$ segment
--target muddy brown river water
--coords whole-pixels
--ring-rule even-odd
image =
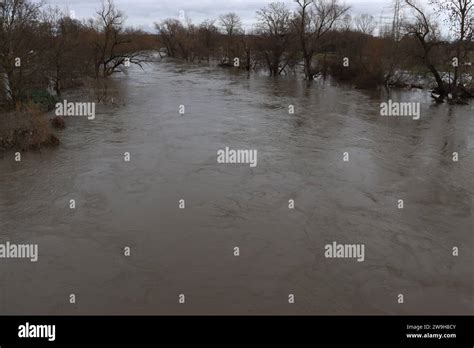
[[[388,98],[382,93],[369,93],[327,83],[309,83],[293,78],[272,79],[264,76],[168,62],[157,62],[114,79],[124,98],[117,106],[98,106],[96,119],[67,118],[68,128],[60,134],[63,144],[57,149],[23,154],[22,162],[14,162],[12,153],[0,154],[0,242],[39,244],[39,262],[0,258],[0,314],[441,314],[470,314],[474,313],[474,230],[473,207],[474,183],[474,114],[472,106],[433,105],[425,91],[393,92],[392,100],[421,102],[421,120],[380,116],[380,103]],[[217,164],[216,153],[226,147],[258,150],[258,166]],[[335,242],[365,244],[365,261],[325,258],[325,245]],[[76,199],[76,210],[69,209],[69,199]],[[186,304],[178,303],[178,294],[186,295]],[[180,199],[185,199],[185,210],[177,208]],[[69,303],[69,294],[76,294],[76,304]],[[295,304],[288,303],[288,294],[295,294]],[[130,152],[131,162],[124,162],[124,152]],[[452,162],[453,152],[459,152],[459,162]],[[295,209],[288,209],[289,199],[295,200]],[[398,199],[404,200],[404,209],[397,209]],[[130,257],[123,256],[126,247],[132,248]],[[185,105],[185,115],[179,115],[179,105]],[[295,115],[287,112],[290,104],[295,106]],[[240,247],[240,256],[234,256],[234,247]],[[459,247],[459,256],[453,256],[453,247]],[[342,161],[345,152],[349,153],[349,162]],[[403,294],[404,304],[398,303],[398,295]]]

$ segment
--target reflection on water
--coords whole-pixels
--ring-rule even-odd
[[[471,107],[433,106],[425,92],[392,93],[392,100],[422,101],[422,117],[419,122],[406,118],[380,118],[378,105],[388,96],[319,83],[311,84],[295,79],[277,79],[194,66],[179,65],[162,62],[132,72],[115,80],[125,98],[118,106],[99,106],[96,120],[70,119],[59,149],[24,154],[22,163],[14,163],[9,153],[0,160],[0,242],[39,243],[39,263],[9,260],[0,261],[0,314],[384,314],[467,314],[473,312],[473,220],[472,211],[474,160],[472,156],[474,124]],[[236,149],[258,149],[258,167],[217,165],[216,152],[226,146]],[[365,243],[365,263],[324,258],[325,243]],[[77,210],[69,210],[69,199],[77,200]],[[178,210],[178,200],[186,199],[186,210]],[[296,210],[288,210],[288,199],[296,200]],[[460,247],[460,257],[452,257],[452,246]],[[186,305],[177,304],[180,293],[186,294]],[[451,161],[453,151],[461,154],[458,164]],[[122,256],[125,245],[131,247],[131,257]],[[76,294],[77,304],[68,304],[70,293]],[[295,294],[296,304],[288,305],[289,293]],[[187,108],[184,117],[177,113],[180,104]],[[233,247],[240,247],[241,257],[233,257]],[[397,304],[397,294],[404,294],[405,304]],[[403,210],[396,209],[399,198],[406,202]],[[132,155],[129,163],[122,161],[125,151]],[[341,161],[344,151],[351,155],[348,163]],[[288,114],[288,105],[295,105],[295,115]]]

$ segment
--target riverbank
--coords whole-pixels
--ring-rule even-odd
[[[116,107],[123,106],[124,95],[115,87],[116,81],[112,79],[96,79],[84,77],[73,87],[69,88],[62,93],[61,97],[53,96],[45,91],[40,91],[21,104],[15,109],[6,105],[0,106],[0,152],[11,151],[36,151],[46,147],[58,146],[61,142],[57,133],[58,130],[64,129],[69,122],[69,116],[65,110],[61,111],[62,117],[56,114],[57,104],[64,105],[64,101],[80,104],[104,105],[110,107]]]

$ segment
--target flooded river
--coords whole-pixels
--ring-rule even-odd
[[[21,162],[15,162],[13,153],[0,154],[0,242],[39,244],[39,261],[0,259],[0,314],[441,314],[473,314],[473,265],[474,231],[473,206],[474,184],[474,113],[471,106],[432,105],[427,93],[419,91],[392,93],[392,100],[421,102],[421,119],[380,117],[380,103],[388,96],[317,82],[310,84],[295,78],[274,79],[244,72],[158,61],[114,79],[123,97],[113,106],[98,105],[96,120],[67,118],[68,128],[59,134],[63,143],[58,149],[24,153]],[[217,151],[226,147],[234,149],[257,149],[258,166],[217,164]],[[325,258],[325,245],[333,242],[365,245],[365,261]],[[185,305],[178,302],[178,294],[185,294]],[[295,294],[295,304],[289,304],[289,294]],[[453,162],[453,152],[459,153],[459,162]],[[76,209],[70,209],[70,199],[76,200]],[[295,114],[288,113],[288,105],[294,105]],[[185,209],[179,209],[179,200],[185,200]],[[289,200],[295,200],[295,209],[289,209]],[[130,247],[130,256],[124,256],[124,247]],[[459,247],[459,256],[453,256],[453,247]],[[76,294],[76,303],[70,303],[70,294]],[[398,200],[403,199],[404,209],[398,209]],[[180,105],[185,107],[185,115],[179,115]],[[128,151],[131,162],[123,161]],[[233,255],[237,246],[241,256]],[[400,293],[404,303],[398,303]]]

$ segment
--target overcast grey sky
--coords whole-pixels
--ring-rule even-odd
[[[247,29],[255,22],[255,12],[273,0],[115,0],[117,7],[127,14],[127,24],[144,29],[149,31],[153,31],[153,23],[168,18],[179,18],[181,11],[193,20],[193,23],[198,23],[206,19],[216,19],[221,14],[231,12],[235,12],[240,15]],[[391,10],[393,6],[394,0],[343,0],[347,5],[351,6],[352,14],[370,13],[378,20],[382,17],[389,21],[392,15]],[[74,12],[78,19],[92,17],[95,11],[100,5],[100,0],[45,0],[48,4],[60,6]],[[296,9],[296,5],[293,0],[279,0],[286,3],[291,8]]]

